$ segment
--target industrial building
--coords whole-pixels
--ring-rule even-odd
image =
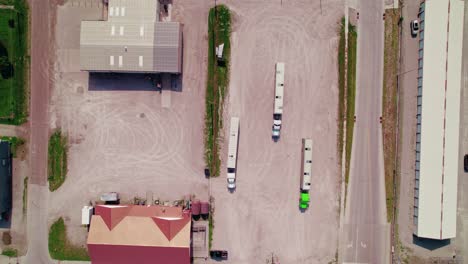
[[[121,264],[136,263],[143,264],[158,263],[189,264],[191,257],[190,249],[191,231],[191,216],[189,211],[184,210],[180,207],[156,206],[128,205],[96,205],[95,213],[92,217],[87,241],[88,251],[93,264]]]
[[[82,21],[80,37],[80,64],[81,70],[93,72],[115,72],[138,73],[180,73],[182,57],[182,28],[180,23],[174,22],[159,22],[159,1],[155,0],[109,0],[107,7],[107,20],[101,21]]]
[[[414,233],[417,237],[442,240],[456,237],[457,183],[459,168],[459,141],[460,117],[462,49],[464,6],[464,2],[460,0],[426,0],[421,3],[419,15],[420,22],[419,45],[417,116],[415,178],[414,201]]]
[[[10,143],[5,141],[0,141],[0,220],[7,218],[12,206],[12,157],[10,147]]]

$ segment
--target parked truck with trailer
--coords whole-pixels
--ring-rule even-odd
[[[239,128],[239,117],[232,117],[230,122],[228,155],[227,164],[227,185],[228,189],[232,190],[236,188],[236,176],[237,156]]]
[[[302,160],[301,180],[300,193],[300,209],[304,210],[308,208],[310,200],[309,192],[311,184],[312,160],[312,151],[313,143],[312,139],[304,138],[302,141],[302,156],[301,154]]]
[[[273,140],[277,141],[280,136],[280,132],[282,124],[283,105],[284,85],[284,75],[285,65],[281,62],[276,63],[275,86],[275,91],[274,106],[273,117],[272,136]]]

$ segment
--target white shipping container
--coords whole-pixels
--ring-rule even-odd
[[[307,191],[310,190],[311,181],[312,163],[312,153],[313,141],[310,139],[302,139],[302,156],[303,162],[302,166],[301,185],[301,190]]]
[[[93,207],[91,206],[83,206],[82,211],[82,219],[81,224],[84,225],[89,225],[90,223],[91,217],[93,213]]]
[[[274,114],[282,114],[283,112],[283,104],[284,86],[284,82],[285,64],[281,62],[277,62],[276,65],[275,86],[275,93],[274,110]]]
[[[114,192],[108,192],[110,193],[105,193],[101,195],[100,200],[104,202],[115,202],[119,200],[119,196],[118,193]]]
[[[236,175],[237,152],[238,144],[239,122],[239,117],[232,117],[231,119],[229,137],[228,159],[227,162],[227,178],[232,180],[231,181],[231,187],[229,188],[234,188],[235,186],[233,179],[235,179]]]

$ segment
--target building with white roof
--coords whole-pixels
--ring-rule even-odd
[[[457,182],[459,167],[459,147],[461,79],[464,2],[460,0],[427,0],[421,3],[420,12],[418,91],[415,180],[414,201],[414,234],[419,237],[440,240],[454,238],[456,234]]]
[[[159,1],[155,0],[108,0],[108,19],[104,21],[81,21],[80,48],[80,61],[82,70],[96,72],[128,72],[148,73],[158,72],[181,73],[182,41],[182,31],[181,24],[176,22],[159,22]]]

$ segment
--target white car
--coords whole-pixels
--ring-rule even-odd
[[[419,22],[418,20],[414,20],[410,22],[410,25],[411,35],[413,38],[416,37],[419,31]]]

